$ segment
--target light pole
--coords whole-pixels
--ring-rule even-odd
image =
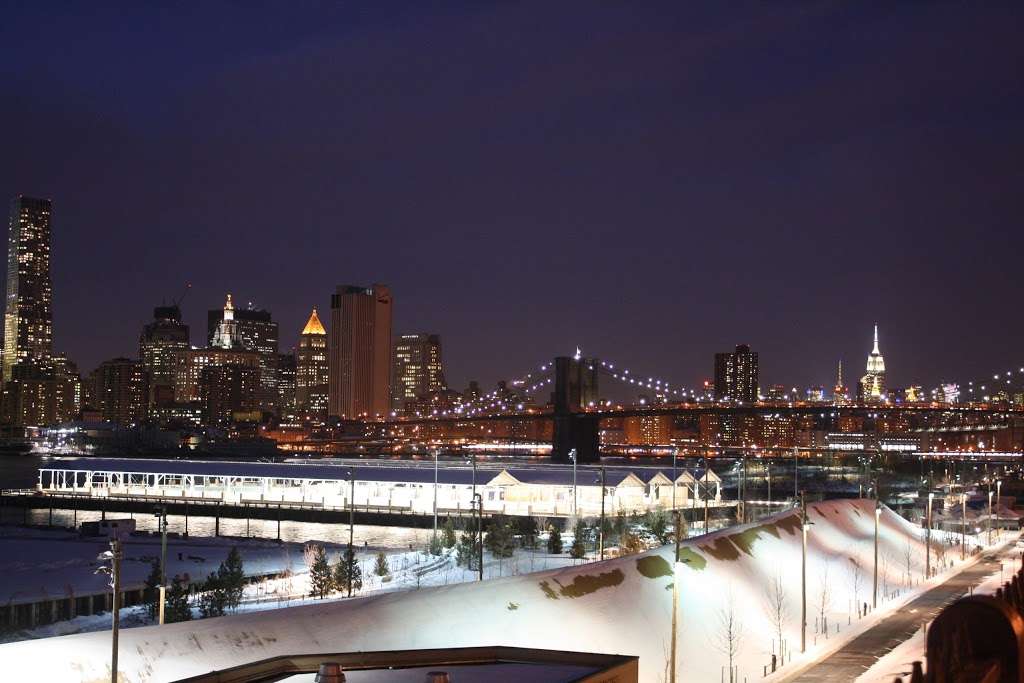
[[[569,456],[573,466],[573,500],[572,511],[574,519],[577,515],[577,504],[578,506],[577,497],[577,450],[573,447],[569,452]]]
[[[801,578],[801,653],[805,652],[806,646],[806,635],[807,617],[806,613],[807,601],[806,569],[807,565],[807,536],[809,524],[807,514],[805,496],[801,493],[799,497],[801,510],[802,547]]]
[[[770,460],[766,462],[767,478],[767,501],[770,506],[771,503],[771,472],[770,467],[771,463]],[[769,508],[770,513],[771,508]]]
[[[352,592],[352,588],[353,574],[355,565],[354,548],[354,500],[355,484],[354,469],[350,469],[348,473],[350,481],[350,499],[349,503],[350,513],[350,524],[348,550],[346,561],[348,563],[347,572],[347,597],[351,598]]]
[[[433,511],[433,539],[436,539],[437,533],[438,491],[438,467],[439,449],[434,449],[434,459],[435,463],[434,472]]]
[[[930,543],[932,523],[932,512],[934,493],[929,492],[928,501],[926,527],[926,579],[931,578],[930,563]]]
[[[158,623],[162,626],[165,622],[166,577],[167,526],[166,506],[160,506],[156,514],[161,531],[161,545],[160,584],[158,588],[159,596]]]
[[[110,550],[104,552],[97,556],[97,560],[104,561],[110,560],[110,566],[99,566],[94,573],[110,574],[111,580],[110,585],[113,591],[112,600],[112,644],[111,667],[111,683],[118,683],[118,648],[119,626],[120,592],[120,572],[123,555],[121,541],[116,537],[110,540]]]
[[[966,536],[966,502],[967,496],[966,492],[961,494],[962,508],[962,518],[961,549],[961,560],[965,560]]]
[[[602,464],[600,472],[601,492],[601,511],[600,518],[599,541],[599,546],[600,560],[604,560],[604,539],[605,517],[605,511],[606,475],[604,466]]]
[[[990,489],[988,493],[988,522],[987,543],[990,547],[992,543],[992,511],[993,491]]]
[[[880,524],[881,504],[878,495],[877,480],[875,486],[875,513],[874,536],[874,549],[873,582],[872,609],[874,610],[877,606],[878,572],[879,525]]]
[[[677,506],[676,507],[677,465],[677,459],[678,449],[673,450],[672,469],[673,473],[672,480],[672,510],[675,511]],[[677,538],[678,536],[678,525],[677,528]]]
[[[482,530],[482,511],[483,505],[482,494],[475,493],[474,498],[477,505],[477,511],[478,515],[477,522],[477,540],[478,562],[478,580],[482,582],[484,578],[483,561]]]
[[[1000,498],[1001,484],[1001,480],[997,480],[996,483],[997,490],[996,495],[996,509],[998,512],[998,507]],[[997,527],[997,537],[1001,539],[1001,525]]]
[[[796,499],[798,496],[798,477],[799,459],[798,461],[799,453],[798,449],[795,445],[793,450],[794,462],[794,498]]]

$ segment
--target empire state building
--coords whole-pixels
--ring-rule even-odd
[[[878,325],[874,326],[874,341],[873,348],[867,359],[866,374],[861,378],[859,388],[860,399],[866,403],[881,402],[885,398],[885,363],[879,348],[878,333]]]

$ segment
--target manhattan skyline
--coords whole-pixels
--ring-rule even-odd
[[[65,51],[6,73],[2,115],[8,163],[0,167],[0,184],[8,198],[21,193],[53,199],[54,345],[86,370],[113,356],[134,356],[139,332],[154,307],[193,286],[181,308],[197,345],[205,314],[231,292],[240,304],[267,308],[281,325],[281,349],[293,346],[312,306],[327,312],[330,292],[343,282],[386,282],[395,294],[395,333],[431,332],[444,338],[447,380],[460,389],[472,378],[488,385],[574,349],[690,386],[710,376],[712,355],[745,342],[760,353],[763,384],[830,385],[840,358],[851,377],[861,374],[876,322],[894,385],[970,379],[1018,366],[1024,323],[1004,305],[1022,292],[1017,270],[1020,171],[1022,92],[1014,73],[1024,53],[1013,34],[1020,8],[978,7],[968,16],[945,4],[926,14],[899,8],[757,9],[741,20],[691,8],[546,9],[451,7],[428,17],[411,5],[356,12],[330,6],[289,15],[281,8],[245,12],[246,36],[225,36],[215,28],[240,18],[229,5],[207,5],[167,16],[137,8],[70,10],[47,24],[48,37]],[[19,7],[2,30],[7,64],[33,38],[40,10]]]

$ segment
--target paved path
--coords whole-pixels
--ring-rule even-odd
[[[998,551],[985,556],[974,565],[954,576],[908,603],[898,611],[856,637],[830,656],[793,677],[785,680],[795,683],[807,683],[853,681],[867,670],[880,658],[917,633],[925,623],[931,620],[947,605],[968,593],[969,588],[978,584],[999,570],[1000,559],[1007,568],[1016,568],[1017,553],[1012,542]]]

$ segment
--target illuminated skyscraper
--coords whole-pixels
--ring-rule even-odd
[[[331,324],[329,344],[330,377],[329,386],[329,415],[353,419],[363,415],[385,415],[390,409],[390,393],[392,298],[388,286],[375,283],[372,287],[338,286],[331,299]]]
[[[295,357],[295,403],[298,414],[304,418],[323,419],[327,416],[329,376],[327,334],[314,308],[310,317],[300,335]]]
[[[18,196],[13,202],[10,216],[5,318],[4,323],[3,378],[5,382],[12,380],[12,370],[16,363],[48,370],[52,353],[52,287],[50,267],[51,225],[51,204],[49,200]]]
[[[208,311],[208,328],[210,347],[229,349],[242,349],[259,353],[259,399],[261,410],[274,411],[278,403],[277,370],[279,335],[278,324],[272,320],[271,313],[265,310],[252,308],[251,303],[248,308],[235,308],[231,295],[228,294],[223,308]]]
[[[445,387],[442,364],[440,336],[422,333],[421,334],[401,335],[395,344],[393,358],[391,398],[393,410],[403,411],[407,402],[413,402],[433,391],[439,390]]]
[[[867,359],[866,373],[861,379],[858,392],[860,400],[864,402],[878,402],[883,400],[885,396],[885,366],[884,359],[879,349],[878,326],[874,326],[874,339],[873,348]]]
[[[154,308],[154,321],[145,325],[139,339],[139,358],[148,373],[150,378],[148,403],[150,407],[161,407],[174,403],[174,388],[178,354],[189,349],[190,343],[189,325],[182,323],[180,309],[176,304],[171,306],[162,306]]]
[[[837,405],[845,404],[848,400],[848,391],[843,381],[842,370],[842,362],[840,359],[838,366],[837,381],[833,391],[833,402]]]
[[[759,392],[758,353],[752,351],[748,345],[738,345],[733,353],[728,352],[715,354],[714,390],[716,399],[749,402],[757,402]]]

